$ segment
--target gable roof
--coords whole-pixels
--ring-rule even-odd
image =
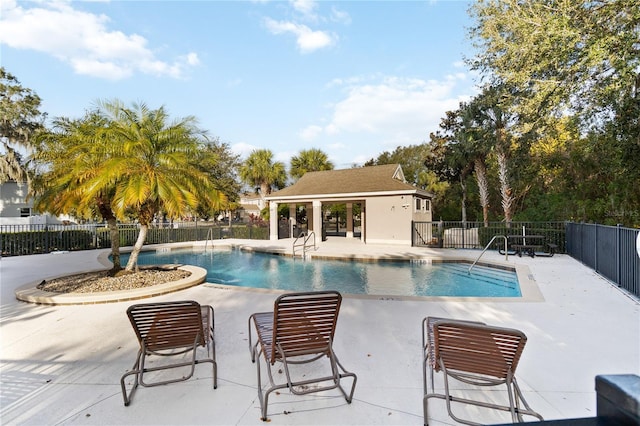
[[[311,172],[306,173],[294,184],[271,194],[264,199],[268,200],[285,199],[290,198],[327,196],[342,197],[364,196],[417,193],[426,197],[432,196],[425,191],[407,183],[401,168],[399,164],[387,164],[389,165],[372,166],[357,168]]]

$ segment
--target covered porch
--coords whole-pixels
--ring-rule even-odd
[[[354,239],[360,238],[362,242],[371,243],[411,245],[411,221],[430,221],[432,217],[431,206],[431,194],[406,182],[402,169],[399,164],[391,164],[348,169],[313,172],[306,173],[299,181],[264,198],[270,204],[270,240],[300,236],[301,229],[314,232],[316,236],[324,236],[327,229],[322,229],[328,218],[326,212],[332,209],[332,215],[340,217],[344,224],[343,228],[338,227],[334,235]],[[278,209],[283,204],[289,205],[288,218]]]
[[[362,241],[366,241],[365,224],[365,210],[366,202],[362,200],[312,199],[301,199],[297,200],[270,201],[270,240],[276,240],[282,238],[297,237],[303,232],[314,232],[318,237],[335,236],[343,236],[350,239],[359,237]],[[288,204],[288,218],[279,214],[281,204]],[[340,214],[332,213],[329,209],[337,206],[340,210],[344,205],[344,217]],[[335,229],[331,226],[335,223]]]

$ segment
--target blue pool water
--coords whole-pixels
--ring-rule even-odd
[[[506,297],[521,297],[516,272],[476,265],[468,275],[469,263],[439,263],[429,264],[425,262],[393,261],[368,262],[323,260],[303,260],[274,254],[236,250],[203,252],[189,249],[177,249],[165,251],[145,251],[140,254],[138,263],[142,265],[157,264],[186,264],[198,266],[208,270],[206,282],[233,286],[298,291],[337,290],[346,294],[359,294],[400,296]],[[127,256],[123,256],[123,265]]]

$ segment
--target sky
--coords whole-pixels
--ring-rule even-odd
[[[130,106],[141,102],[154,109],[164,106],[171,118],[197,117],[199,127],[231,148],[242,160],[255,149],[268,149],[288,167],[292,156],[310,147],[323,150],[337,169],[359,165],[397,147],[421,144],[436,130],[444,114],[476,94],[477,77],[463,62],[474,55],[467,32],[472,23],[468,15],[469,1],[316,1],[310,0],[274,1],[127,1],[69,1],[57,0],[27,1],[1,0],[0,5],[0,65],[43,99],[40,110],[52,117],[80,118],[102,100],[119,100]]]

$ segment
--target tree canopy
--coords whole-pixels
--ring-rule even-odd
[[[271,150],[265,149],[259,149],[251,152],[247,159],[241,165],[239,171],[239,175],[242,180],[253,188],[259,189],[262,197],[269,195],[273,188],[281,188],[285,186],[287,178],[286,170],[284,163],[273,160],[273,154]]]
[[[57,212],[85,215],[98,210],[106,220],[110,213],[120,219],[134,218],[140,225],[139,235],[126,267],[129,272],[136,266],[138,254],[144,243],[149,225],[158,214],[176,219],[188,214],[204,203],[214,208],[222,205],[226,199],[224,193],[212,185],[209,175],[197,161],[207,155],[201,154],[204,133],[198,128],[194,117],[171,120],[165,108],[151,109],[144,104],[134,104],[129,108],[117,100],[98,103],[97,109],[82,120],[73,121],[59,120],[60,131],[46,136],[38,157],[48,169],[39,182],[39,197],[35,203],[42,208]]]
[[[318,171],[332,170],[334,167],[333,163],[329,160],[327,155],[322,150],[315,148],[305,150],[301,150],[298,155],[292,157],[290,163],[290,171],[289,173],[292,179],[297,180],[307,172]]]
[[[524,2],[516,0],[479,0],[469,9],[476,23],[469,32],[479,53],[467,62],[482,74],[491,87],[505,87],[498,102],[493,102],[515,118],[514,124],[505,136],[511,138],[512,164],[506,170],[514,175],[519,212],[534,211],[533,198],[541,205],[560,206],[559,201],[551,202],[552,197],[565,198],[565,218],[632,224],[640,224],[640,167],[640,91],[640,3],[627,0],[572,1],[560,0],[539,0]],[[543,157],[529,149],[542,147],[542,140],[547,148],[556,147],[572,162],[564,165],[570,170],[582,170],[576,175],[555,173],[550,183],[549,165],[543,162],[547,159],[556,159],[560,152]],[[552,142],[553,138],[567,136],[566,129],[571,129],[572,141]],[[538,182],[544,182],[548,192],[544,195]],[[559,182],[578,177],[582,182]],[[584,187],[577,195],[571,188]]]
[[[513,93],[513,101],[520,114],[527,117],[542,119],[546,117],[563,115],[570,111],[592,125],[600,125],[618,111],[621,102],[637,96],[640,83],[640,29],[638,25],[640,18],[640,6],[638,2],[627,0],[537,0],[524,2],[517,0],[479,0],[469,9],[477,24],[471,29],[471,35],[479,52],[470,62],[473,67],[481,71],[489,78],[494,78],[516,89]]]
[[[98,216],[107,222],[110,232],[111,251],[114,272],[121,270],[117,219],[111,205],[114,196],[115,185],[106,185],[95,191],[87,191],[87,185],[103,172],[103,165],[114,153],[116,145],[109,142],[106,131],[108,123],[95,112],[89,112],[82,119],[72,120],[65,118],[54,119],[52,130],[43,133],[39,136],[35,151],[34,160],[43,170],[36,175],[32,183],[32,192],[36,195],[34,205],[36,210],[57,215],[68,214],[79,219],[92,219]]]
[[[0,139],[2,143],[2,150],[0,150],[0,184],[9,180],[20,181],[26,181],[29,177],[24,155],[28,153],[33,144],[35,135],[44,128],[44,121],[47,116],[39,111],[41,99],[35,92],[30,89],[22,87],[18,79],[7,71],[4,67],[0,67]]]

